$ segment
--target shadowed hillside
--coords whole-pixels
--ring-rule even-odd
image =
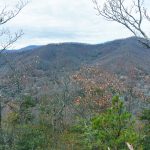
[[[27,47],[27,49],[23,48],[23,50],[12,51],[11,53],[6,51],[1,57],[0,62],[0,79],[1,91],[8,93],[15,87],[16,82],[21,85],[20,90],[24,89],[28,94],[29,89],[34,88],[40,89],[44,84],[54,80],[59,79],[65,76],[69,76],[79,70],[84,66],[91,67],[98,67],[113,73],[119,75],[119,77],[125,79],[129,82],[128,79],[133,80],[132,76],[135,75],[134,80],[136,80],[136,85],[144,91],[148,91],[150,86],[148,81],[150,72],[150,53],[149,49],[145,48],[135,37],[125,39],[117,40],[101,44],[93,45],[77,43],[71,43],[51,44],[44,46],[37,47],[35,46]],[[15,89],[12,93],[16,93]]]
[[[7,55],[7,59],[12,62],[18,67],[22,67],[23,66],[19,63],[21,62],[24,66],[27,65],[34,65],[34,69],[42,70],[45,71],[50,70],[56,68],[59,70],[63,68],[64,69],[70,70],[79,69],[81,65],[99,65],[104,68],[112,71],[115,73],[120,73],[122,74],[127,73],[128,69],[129,71],[130,66],[133,66],[140,70],[146,72],[144,73],[149,73],[150,71],[150,54],[149,50],[139,43],[138,39],[134,37],[133,37],[125,39],[119,40],[118,40],[102,44],[92,45],[76,43],[49,44],[49,45],[38,47],[33,47],[30,51],[27,47],[27,50],[24,49],[19,51],[14,51],[14,52],[10,54],[9,52]],[[3,69],[5,63],[1,59],[0,63],[1,65],[1,69]]]

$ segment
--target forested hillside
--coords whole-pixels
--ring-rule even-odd
[[[1,125],[5,127],[5,131],[2,136],[6,138],[4,141],[3,149],[16,149],[32,149],[44,149],[48,146],[48,149],[72,149],[91,149],[91,147],[106,149],[115,145],[119,148],[127,147],[126,143],[132,144],[135,147],[142,147],[143,141],[144,130],[143,121],[140,121],[144,109],[149,109],[150,87],[150,72],[149,59],[150,53],[148,49],[141,44],[137,38],[131,37],[132,38],[118,40],[101,44],[94,45],[74,43],[51,44],[44,46],[24,48],[20,50],[12,51],[5,51],[2,55],[0,68],[1,96],[3,100],[2,107],[2,123]],[[111,130],[114,125],[115,131]],[[81,137],[84,141],[79,141]],[[104,128],[103,133],[100,130]],[[99,133],[93,133],[99,130]],[[5,140],[10,140],[10,143],[6,141]],[[150,113],[144,115],[146,117]],[[110,145],[108,147],[107,140]],[[123,112],[120,115],[119,111]],[[104,119],[104,122],[100,122]],[[109,137],[111,138],[109,142]]]
[[[0,3],[0,150],[150,150],[150,35],[149,31],[150,21],[150,0],[41,0],[1,0]]]

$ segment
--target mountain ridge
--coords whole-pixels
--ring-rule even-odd
[[[99,44],[76,43],[73,42],[49,44],[42,46],[28,46],[26,51],[25,48],[20,49],[22,50],[15,51],[7,56],[10,61],[11,61],[19,67],[19,65],[17,65],[20,60],[22,61],[23,65],[29,64],[32,65],[36,63],[33,61],[40,61],[36,64],[35,68],[40,70],[54,69],[52,68],[57,67],[59,69],[64,68],[68,68],[72,70],[72,69],[81,67],[83,65],[99,65],[108,70],[110,70],[114,72],[115,73],[122,72],[126,72],[125,68],[129,68],[132,64],[148,74],[150,71],[150,53],[149,49],[145,48],[139,41],[140,39],[136,37],[129,37],[131,38],[120,39]],[[120,68],[122,64],[122,69]]]
[[[149,92],[150,86],[149,82],[150,76],[150,50],[144,47],[139,41],[139,39],[131,37],[131,38],[123,39],[105,43],[101,44],[94,44],[68,43],[54,44],[50,44],[36,48],[31,50],[9,53],[3,57],[1,54],[0,65],[0,93],[5,93],[6,96],[17,96],[17,86],[18,78],[22,88],[21,89],[22,93],[30,93],[30,91],[34,91],[32,94],[35,96],[43,95],[45,91],[39,90],[43,88],[47,85],[51,91],[54,87],[53,82],[58,80],[62,80],[62,78],[66,78],[75,74],[79,71],[82,71],[82,68],[87,68],[94,67],[97,69],[103,70],[107,72],[111,75],[115,74],[120,79],[130,80],[130,77],[134,75],[136,87],[140,89],[145,93],[150,94]]]

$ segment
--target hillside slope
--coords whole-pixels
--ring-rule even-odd
[[[17,96],[17,90],[18,86],[23,93],[31,93],[32,90],[33,95],[40,94],[44,94],[45,90],[40,90],[47,86],[51,91],[53,88],[53,82],[60,79],[75,73],[83,67],[93,67],[100,68],[107,71],[111,74],[117,74],[120,79],[122,78],[129,82],[133,81],[133,75],[135,80],[134,87],[140,90],[147,95],[150,95],[149,90],[150,92],[150,50],[146,48],[139,42],[137,38],[132,37],[125,39],[117,40],[101,44],[92,45],[88,44],[76,43],[71,43],[51,44],[44,46],[36,47],[36,46],[32,49],[25,49],[16,51],[9,53],[5,52],[0,59],[0,93],[4,93],[8,96]]]
[[[29,65],[33,65],[35,70],[36,69],[46,71],[50,70],[55,69],[57,68],[58,70],[62,69],[71,70],[79,69],[82,65],[99,65],[106,69],[113,71],[115,73],[127,73],[131,66],[133,66],[142,71],[146,73],[150,73],[150,50],[146,48],[142,47],[144,46],[139,43],[138,38],[132,37],[131,38],[123,39],[105,43],[103,44],[92,45],[76,43],[49,44],[49,45],[39,47],[31,50],[23,51],[19,51],[9,54],[7,54],[7,59],[16,66],[18,67],[16,68],[24,67]],[[0,60],[1,70],[5,65],[4,61]]]

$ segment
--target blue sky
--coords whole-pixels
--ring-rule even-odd
[[[129,31],[117,23],[113,22],[108,22],[101,17],[96,15],[97,12],[94,10],[92,0],[31,0],[28,4],[17,17],[10,21],[6,26],[11,28],[12,32],[19,30],[19,29],[23,29],[24,34],[22,38],[15,43],[14,48],[18,48],[23,47],[29,45],[42,45],[50,43],[65,42],[72,42],[95,43],[100,43],[116,39],[129,37],[133,35]],[[145,23],[144,27],[147,32],[150,24]],[[145,0],[145,4],[150,8],[150,4],[149,0]],[[4,0],[13,3],[18,0]]]

